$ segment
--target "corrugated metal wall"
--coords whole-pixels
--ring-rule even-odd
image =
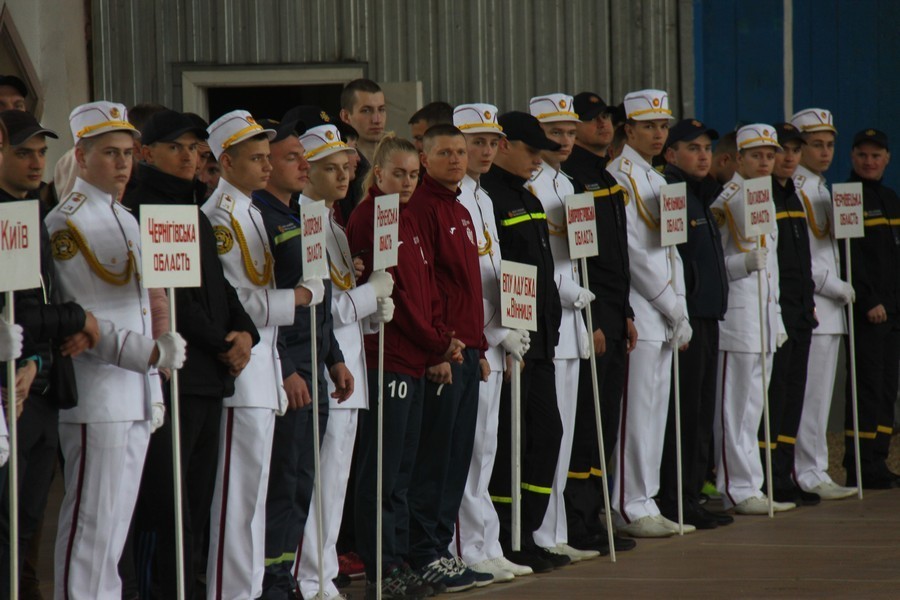
[[[693,108],[692,0],[92,0],[94,97],[113,99],[128,104],[152,101],[179,107],[176,65],[228,65],[330,63],[367,63],[368,76],[378,81],[422,81],[425,102],[440,99],[453,103],[490,100],[504,110],[526,108],[529,96],[547,92],[592,90],[617,101],[629,90],[645,87],[660,87],[669,90],[673,110]]]

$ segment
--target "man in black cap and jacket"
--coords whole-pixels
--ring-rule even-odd
[[[191,346],[191,352],[179,374],[182,473],[184,499],[184,566],[186,595],[190,598],[196,582],[193,557],[204,553],[203,530],[209,519],[218,454],[222,399],[234,394],[234,380],[249,360],[251,348],[260,340],[257,330],[224,274],[218,255],[216,236],[206,215],[198,209],[198,225],[202,281],[199,288],[176,288],[175,299],[178,331]],[[137,167],[137,186],[125,196],[123,203],[139,214],[141,204],[196,205],[204,200],[194,179],[199,158],[197,145],[208,136],[188,115],[165,109],[150,116],[142,131],[142,160]],[[136,511],[136,530],[155,535],[155,560],[151,568],[153,597],[167,598],[176,596],[175,530],[173,495],[171,420],[167,419],[150,441]],[[169,400],[169,386],[163,386],[167,404]]]

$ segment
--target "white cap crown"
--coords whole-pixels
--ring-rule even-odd
[[[560,93],[555,93],[542,96],[537,96],[530,99],[529,106],[530,114],[536,118],[542,123],[576,121],[580,121],[579,116],[574,111],[574,101],[572,96]]]
[[[773,146],[778,150],[782,149],[778,141],[777,133],[774,127],[768,124],[760,123],[745,125],[738,130],[736,136],[736,143],[739,151],[757,147]]]
[[[502,128],[497,121],[497,116],[498,110],[496,106],[490,104],[478,103],[460,105],[455,108],[453,114],[453,124],[464,133],[472,134],[477,133],[496,133],[504,136]]]
[[[823,131],[837,133],[833,123],[833,116],[831,112],[825,109],[817,108],[807,108],[794,114],[791,119],[791,124],[793,125],[803,133],[809,133]]]
[[[126,131],[137,137],[141,134],[127,119],[127,110],[124,105],[106,101],[97,101],[77,106],[70,114],[69,119],[71,132],[75,143],[82,139],[96,136],[114,131]]]
[[[673,119],[672,112],[669,107],[667,91],[652,89],[647,89],[628,93],[624,99],[624,107],[627,119],[641,121],[667,119]]]
[[[276,131],[271,129],[265,129],[255,121],[249,112],[244,110],[235,110],[223,115],[210,124],[207,130],[209,135],[208,143],[217,160],[219,159],[222,153],[230,147],[261,134],[265,134],[271,141],[276,135]]]
[[[356,150],[345,143],[341,138],[339,131],[335,125],[327,124],[317,126],[307,130],[299,139],[304,148],[305,152],[304,157],[309,161],[317,161],[338,152],[346,151],[351,152],[356,152]]]

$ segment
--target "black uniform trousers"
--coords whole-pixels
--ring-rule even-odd
[[[604,527],[598,516],[603,507],[602,484],[602,471],[607,466],[601,463],[598,442],[590,360],[582,360],[580,365],[574,436],[568,476],[564,493],[567,517],[568,539],[573,542],[597,533]],[[606,353],[596,356],[596,367],[604,441],[604,456],[609,458],[617,440],[625,373],[626,351],[626,340],[607,340]]]
[[[289,411],[275,420],[272,451],[266,501],[265,570],[262,599],[273,598],[282,599],[296,587],[292,569],[311,506],[315,480],[312,406]],[[325,433],[328,417],[328,405],[327,385],[320,371],[319,384],[319,445]],[[311,381],[307,380],[308,390],[312,390]]]
[[[443,556],[448,555],[466,482],[473,449],[477,415],[480,378],[479,350],[467,347],[463,352],[462,364],[451,363],[452,385],[439,385],[426,381],[419,446],[409,490],[410,564],[415,568],[420,568]]]
[[[773,445],[772,454],[773,486],[774,491],[788,492],[797,487],[793,480],[794,452],[801,418],[806,385],[812,329],[786,327],[788,339],[775,353],[769,387],[769,420],[771,441]],[[762,464],[766,465],[765,452],[764,423],[761,423],[758,433]]]
[[[382,462],[383,482],[380,506],[382,513],[382,559],[385,573],[404,562],[409,549],[409,512],[407,495],[418,449],[426,380],[395,372],[385,372],[383,384],[384,403],[383,408],[383,453]],[[368,373],[369,397],[369,410],[359,411],[358,442],[356,456],[356,484],[355,515],[356,549],[365,566],[367,579],[372,582],[376,579],[377,457],[377,420],[378,392],[377,369],[370,369]]]
[[[163,599],[176,597],[176,576],[174,486],[170,386],[165,384],[164,390],[167,415],[163,425],[150,437],[134,519],[135,541],[134,551],[141,599]],[[181,395],[179,399],[182,484],[183,550],[186,598],[192,598],[198,577],[205,576],[206,564],[196,558],[205,555],[206,540],[204,534],[210,518],[210,508],[213,495],[218,451],[222,401],[220,397]]]
[[[682,446],[682,496],[685,508],[699,506],[699,496],[706,478],[715,416],[716,389],[719,340],[719,323],[717,319],[691,317],[690,322],[693,333],[687,349],[679,352],[679,381]],[[676,431],[675,425],[674,380],[673,376],[660,473],[660,488],[658,504],[662,514],[677,515],[678,492]]]
[[[860,455],[863,483],[868,479],[890,477],[886,463],[894,421],[894,409],[898,388],[898,363],[900,359],[900,315],[889,314],[887,322],[879,324],[870,323],[864,314],[854,314],[859,426],[860,436]],[[855,453],[853,435],[853,421],[848,358],[848,372],[846,392],[845,430],[845,452],[844,465],[849,475],[855,472]]]
[[[533,532],[540,528],[546,512],[554,479],[562,435],[562,424],[557,405],[554,364],[552,359],[527,359],[521,374],[521,482],[521,544],[523,550],[534,549]],[[495,463],[489,488],[500,521],[500,542],[505,554],[511,552],[512,516],[512,414],[511,385],[506,381],[502,388],[499,412],[498,441]]]
[[[42,397],[32,395],[25,400],[23,412],[17,423],[18,444],[18,487],[19,509],[18,521],[19,557],[18,576],[21,576],[23,561],[30,543],[37,532],[46,504],[58,457],[58,410]],[[0,470],[0,486],[3,490],[0,499],[0,597],[8,598],[10,585],[9,528],[9,489],[7,485],[9,468],[8,464]]]

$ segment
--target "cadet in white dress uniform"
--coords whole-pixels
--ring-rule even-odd
[[[250,197],[252,190],[264,188],[271,168],[268,162],[269,141],[276,133],[258,125],[246,111],[236,110],[222,116],[209,126],[209,146],[222,167],[222,176],[215,191],[201,208],[213,225],[225,274],[260,333],[260,342],[252,348],[250,361],[235,381],[235,395],[224,399],[216,482],[211,512],[210,541],[207,571],[207,597],[212,600],[256,598],[261,594],[265,552],[265,501],[276,412],[282,413],[287,405],[276,343],[278,326],[292,323],[296,304],[301,304],[302,290],[276,290],[273,278],[273,263],[262,218]]]
[[[851,284],[841,279],[840,258],[837,243],[832,237],[831,216],[832,199],[823,174],[832,162],[836,133],[831,112],[821,108],[808,108],[795,113],[790,121],[803,135],[807,143],[802,145],[801,162],[792,178],[804,207],[810,234],[814,296],[818,326],[813,331],[808,363],[817,367],[809,372],[794,455],[795,477],[802,490],[819,494],[825,500],[851,496],[854,490],[836,485],[828,474],[827,422],[831,406],[841,336],[848,333],[844,306],[850,302],[854,294]],[[790,442],[779,438],[779,444]]]
[[[332,580],[338,576],[337,538],[339,534],[356,435],[358,412],[369,408],[363,335],[379,322],[389,321],[393,313],[393,301],[389,298],[394,284],[391,276],[384,272],[373,272],[365,285],[357,286],[354,264],[344,228],[334,220],[334,205],[344,197],[350,176],[343,168],[348,162],[347,154],[357,152],[342,142],[337,128],[332,125],[322,125],[308,130],[300,139],[310,164],[310,180],[299,199],[300,205],[324,200],[328,210],[328,223],[326,227],[326,243],[332,286],[331,309],[334,326],[333,332],[355,383],[352,393],[345,399],[332,397],[337,388],[331,378],[327,378],[329,398],[328,421],[320,448],[322,495],[324,502],[322,509],[323,528],[324,584],[318,581],[316,498],[314,494],[304,530],[301,550],[298,554],[297,580],[304,598],[313,598],[321,591],[325,597],[336,597],[339,593]],[[333,167],[342,174],[339,178],[325,181],[316,170]]]
[[[121,585],[117,569],[134,508],[152,425],[161,426],[164,413],[159,375],[155,368],[179,368],[184,360],[184,342],[178,334],[164,333],[156,343],[153,339],[149,295],[140,282],[140,234],[138,222],[118,201],[130,174],[133,136],[139,135],[127,121],[125,106],[103,101],[78,106],[69,115],[80,173],[70,194],[45,217],[57,273],[58,302],[74,301],[96,316],[102,334],[98,345],[73,359],[79,405],[59,412],[60,447],[64,457],[65,496],[60,510],[55,553],[55,597],[69,599],[119,598]]]
[[[488,345],[485,355],[491,374],[480,384],[478,413],[472,458],[451,551],[474,570],[494,575],[494,582],[511,580],[515,574],[527,574],[531,569],[506,562],[499,540],[500,524],[488,488],[496,455],[499,407],[506,352],[511,352],[516,360],[521,360],[528,347],[529,337],[526,331],[509,329],[501,325],[500,298],[500,266],[501,256],[493,204],[490,197],[479,183],[480,176],[489,170],[496,155],[499,139],[505,135],[497,121],[497,108],[489,104],[466,104],[455,107],[452,123],[466,136],[469,157],[466,175],[460,184],[459,202],[469,210],[478,248],[484,309],[485,335]]]
[[[577,263],[569,257],[565,203],[566,197],[575,193],[573,182],[561,169],[561,163],[569,157],[574,146],[578,115],[573,112],[573,98],[565,94],[558,93],[531,98],[529,112],[538,119],[547,137],[561,145],[558,151],[542,151],[543,163],[526,186],[540,200],[546,214],[550,235],[550,243],[554,264],[554,278],[559,291],[562,308],[559,341],[555,349],[555,372],[558,407],[563,425],[563,434],[554,483],[542,525],[533,535],[538,545],[558,554],[565,554],[575,561],[598,556],[598,551],[579,551],[567,545],[568,533],[564,496],[575,426],[580,360],[588,357],[588,335],[581,310],[596,298],[594,294],[580,285]]]
[[[729,281],[728,308],[720,327],[716,416],[714,426],[717,468],[717,485],[726,508],[734,508],[740,514],[766,514],[768,510],[767,498],[760,491],[764,481],[758,438],[763,411],[763,385],[769,386],[769,379],[763,382],[757,271],[763,271],[763,297],[766,307],[766,375],[771,377],[773,353],[787,338],[780,314],[777,251],[777,229],[767,235],[763,247],[757,237],[749,238],[743,234],[744,180],[772,175],[775,151],[781,151],[774,127],[766,124],[752,124],[737,131],[738,169],[713,204],[712,210],[719,225]],[[793,503],[774,502],[774,510],[786,510],[796,507]]]
[[[627,382],[621,409],[619,436],[610,461],[613,478],[612,501],[620,532],[637,537],[668,537],[677,532],[678,526],[662,516],[653,498],[659,492],[660,470],[670,391],[673,347],[679,347],[690,341],[691,331],[687,314],[681,258],[677,252],[674,274],[666,249],[660,245],[659,216],[659,188],[666,183],[665,178],[651,166],[652,157],[661,152],[667,138],[669,122],[672,118],[666,91],[650,89],[627,94],[624,101],[627,141],[622,153],[606,167],[625,191],[631,285],[630,300],[639,337],[627,363]],[[685,524],[685,533],[694,528]]]

